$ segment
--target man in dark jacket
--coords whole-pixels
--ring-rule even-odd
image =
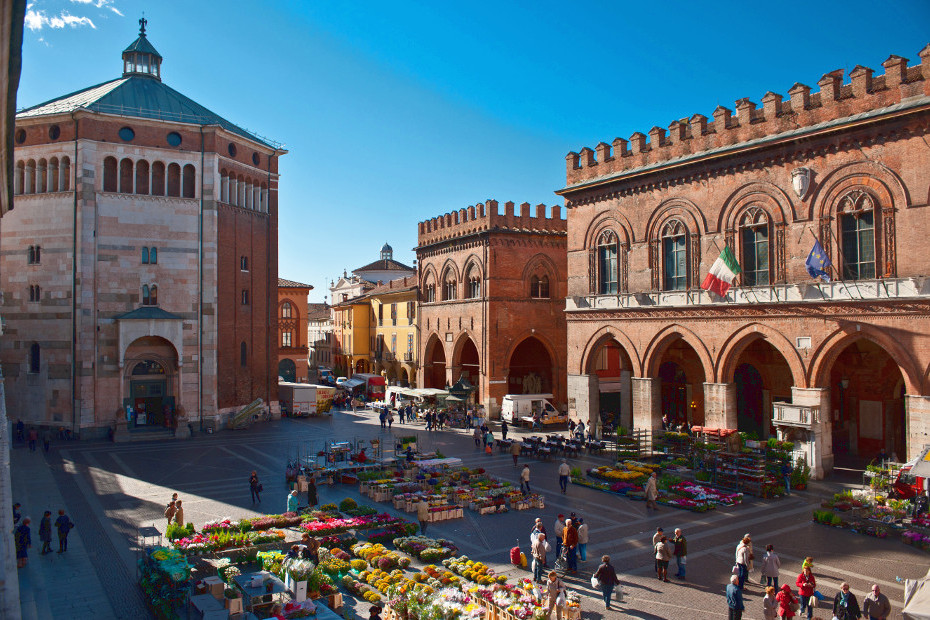
[[[732,575],[729,584],[726,589],[726,598],[728,606],[728,620],[741,620],[744,607],[741,589],[739,587],[739,579],[736,575]]]
[[[40,522],[39,533],[39,537],[42,542],[41,554],[43,555],[51,552],[51,511],[45,511],[43,517]]]
[[[567,550],[568,569],[568,573],[572,574],[577,572],[577,555],[578,537],[577,528],[571,519],[565,520],[565,527],[563,533],[563,544]]]
[[[58,510],[59,515],[55,522],[55,526],[58,530],[59,546],[58,554],[63,553],[67,551],[67,538],[70,531],[74,526],[74,524],[65,513],[63,509]]]
[[[861,613],[858,602],[855,596],[851,593],[849,584],[845,582],[841,584],[841,590],[835,596],[833,608],[833,616],[838,620],[857,620],[861,617]]]
[[[686,577],[686,568],[687,542],[680,528],[675,528],[675,537],[672,542],[674,543],[674,554],[676,561],[677,571],[675,577],[684,580]]]

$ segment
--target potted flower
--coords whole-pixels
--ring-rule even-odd
[[[795,466],[790,475],[790,481],[793,487],[798,490],[805,490],[810,477],[811,469],[807,464],[805,458],[799,458],[796,463]]]
[[[231,588],[226,588],[224,591],[225,609],[229,610],[230,615],[242,613],[243,611],[243,603],[241,595],[238,590]]]
[[[299,602],[306,600],[308,592],[308,581],[315,568],[314,564],[310,561],[305,559],[292,559],[286,562],[285,573],[285,587],[294,594],[294,600]]]

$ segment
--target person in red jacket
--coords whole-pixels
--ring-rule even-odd
[[[799,590],[800,606],[800,613],[804,613],[806,608],[806,611],[808,620],[811,620],[813,613],[813,607],[809,602],[814,593],[816,585],[816,581],[809,564],[805,563],[803,568],[796,581],[796,584]]]
[[[786,619],[792,618],[795,614],[791,607],[792,605],[798,603],[797,599],[794,597],[788,584],[783,584],[781,589],[776,596],[776,600],[778,603],[778,608],[777,612],[779,617]]]

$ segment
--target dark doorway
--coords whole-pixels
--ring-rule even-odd
[[[762,376],[756,368],[749,364],[742,364],[735,370],[734,379],[737,393],[738,431],[754,434],[757,439],[764,439],[768,436],[763,409],[763,383]]]
[[[290,359],[284,359],[279,362],[278,375],[280,378],[287,382],[296,382],[296,365],[294,361]]]

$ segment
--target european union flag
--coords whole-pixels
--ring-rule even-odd
[[[828,282],[831,280],[825,269],[831,266],[832,264],[819,240],[816,240],[814,245],[806,261],[806,269],[812,278],[820,277],[823,281]]]

